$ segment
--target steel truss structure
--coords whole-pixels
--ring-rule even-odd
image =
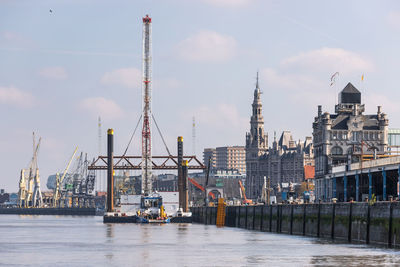
[[[142,156],[114,156],[114,170],[142,170]],[[178,169],[178,157],[170,155],[168,156],[152,156],[152,160],[151,162],[153,170],[173,170]],[[206,168],[204,164],[195,157],[197,156],[183,156],[183,159],[188,161],[188,169],[193,170],[202,170]],[[107,170],[107,156],[99,156],[92,164],[88,166],[88,170]]]

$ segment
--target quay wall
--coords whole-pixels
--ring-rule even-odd
[[[346,242],[361,243],[380,245],[384,245],[389,247],[400,248],[400,202],[378,202],[373,204],[357,202],[359,203],[329,203],[313,204],[279,205],[228,206],[226,208],[225,226],[241,228],[258,231],[282,233],[286,234],[325,238]],[[193,222],[198,223],[216,225],[217,207],[191,207]]]
[[[65,215],[86,216],[95,216],[96,214],[96,209],[94,208],[0,208],[0,214],[8,214],[29,215]]]

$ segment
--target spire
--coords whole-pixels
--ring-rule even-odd
[[[254,102],[260,102],[260,97],[261,91],[259,87],[259,73],[257,70],[256,83],[256,87],[254,91]]]
[[[259,89],[259,72],[257,71],[256,85],[256,89]]]

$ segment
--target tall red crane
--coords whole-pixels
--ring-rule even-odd
[[[142,133],[142,193],[146,195],[152,193],[152,157],[151,134],[151,113],[152,115],[151,106],[151,61],[152,63],[151,48],[152,44],[151,39],[151,29],[152,19],[147,15],[143,19],[143,39],[142,72],[142,94],[143,98],[142,109],[143,124]]]

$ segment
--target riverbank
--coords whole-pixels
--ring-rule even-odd
[[[325,203],[317,204],[254,206],[230,206],[226,207],[225,226],[242,228],[262,231],[316,237],[329,238],[333,240],[340,240],[352,243],[352,242],[379,245],[384,245],[389,247],[400,248],[400,203],[396,202],[379,202],[372,205],[368,203]],[[199,223],[216,225],[217,207],[194,207],[192,210],[194,222]]]
[[[88,216],[95,216],[96,214],[96,209],[94,208],[0,208],[0,214],[6,214],[27,215],[67,215]]]

